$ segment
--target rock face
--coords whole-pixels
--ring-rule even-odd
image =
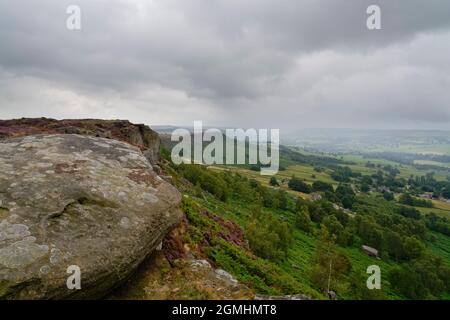
[[[181,198],[178,191],[155,174],[140,149],[123,142],[104,138],[69,134],[57,135],[36,135],[5,140],[0,143],[0,299],[27,299],[94,298],[103,296],[113,287],[125,280],[137,267],[159,244],[170,229],[179,223],[182,215],[178,208]],[[68,289],[66,283],[68,277],[67,268],[72,265],[79,266],[81,273],[81,290]]]
[[[12,120],[0,120],[0,139],[47,133],[48,134],[58,134],[58,133],[87,135],[112,139],[123,141],[139,147],[149,161],[153,164],[159,161],[159,157],[160,139],[158,134],[147,126],[142,124],[133,124],[125,120],[105,120],[91,119],[69,120],[59,120],[44,118],[24,118]]]
[[[132,300],[202,300],[250,300],[254,298],[252,290],[237,281],[232,275],[221,269],[214,269],[212,265],[205,260],[187,259],[178,259],[174,260],[170,263],[161,252],[156,252],[148,262],[144,262],[144,266],[140,267],[137,276],[132,278],[126,285],[108,297],[109,299]]]

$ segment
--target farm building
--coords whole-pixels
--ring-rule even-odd
[[[423,199],[433,199],[433,193],[427,192],[422,194],[419,196],[419,197]]]
[[[364,245],[362,245],[362,249],[367,255],[377,258],[379,258],[378,254],[378,250],[374,248]]]
[[[311,193],[310,196],[313,201],[318,201],[322,199],[322,197],[319,193],[315,192],[316,193]]]

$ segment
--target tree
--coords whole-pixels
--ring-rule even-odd
[[[357,216],[356,218],[358,227],[357,229],[359,237],[368,245],[375,248],[381,248],[383,243],[383,233],[380,227],[372,217],[362,216],[364,217]]]
[[[389,192],[384,192],[383,194],[383,198],[388,201],[390,201],[394,200],[394,196],[393,193]]]
[[[398,233],[393,231],[388,231],[385,236],[386,240],[386,247],[388,252],[390,256],[396,260],[397,260],[401,259],[404,255],[404,250],[402,238]]]
[[[279,186],[279,183],[277,179],[273,176],[272,176],[269,183],[270,185],[276,187],[274,186]]]
[[[288,200],[286,191],[280,189],[278,192],[278,208],[282,209],[283,210],[287,210],[288,208]]]
[[[365,184],[369,186],[372,185],[373,182],[371,177],[366,175],[364,175],[363,177],[362,175],[361,182],[363,184]]]
[[[197,180],[197,183],[195,185],[194,192],[196,197],[202,197],[202,191],[203,193],[201,186],[199,182]]]
[[[321,232],[321,236],[317,246],[316,251],[312,259],[311,265],[313,266],[310,272],[310,279],[313,284],[321,290],[327,293],[332,290],[335,291],[342,286],[341,282],[346,275],[348,275],[351,269],[351,263],[348,257],[335,249],[334,239],[330,235],[326,228],[324,227]]]
[[[227,201],[229,190],[226,182],[221,175],[216,175],[202,167],[197,165],[179,165],[178,168],[179,172],[188,180],[195,185],[199,184],[202,189],[210,193],[220,200]]]
[[[352,209],[353,205],[355,201],[355,198],[350,196],[344,196],[341,200],[342,206],[347,209]]]
[[[307,207],[303,206],[300,210],[297,211],[296,216],[295,223],[296,221],[296,226],[301,230],[309,233],[311,230],[311,221],[309,212]]]
[[[328,215],[323,219],[322,223],[327,229],[331,236],[334,236],[337,240],[341,237],[343,230],[344,229],[342,225],[337,219],[334,215]]]
[[[369,192],[370,190],[370,186],[367,184],[363,183],[361,186],[361,191],[365,193]]]
[[[307,184],[301,180],[293,176],[289,182],[288,185],[290,189],[296,191],[309,194],[311,191],[311,187]]]
[[[340,201],[340,200],[334,193],[330,192],[325,192],[324,194],[324,198],[330,202],[335,203],[339,203]]]
[[[420,219],[422,215],[421,214],[417,209],[409,207],[403,206],[398,206],[395,211],[399,214],[405,217],[415,219]]]
[[[389,274],[389,280],[395,291],[399,292],[407,297],[414,299],[422,299],[426,297],[426,289],[422,283],[420,278],[418,274],[414,272],[412,268],[407,265],[402,267],[398,266],[392,269]]]
[[[268,188],[266,188],[262,186],[260,186],[257,190],[262,199],[262,203],[264,207],[269,208],[273,208],[278,207],[278,200],[276,197],[276,193]],[[245,200],[246,196],[245,194],[241,194],[244,198]]]
[[[360,175],[361,174],[352,172],[352,170],[348,167],[337,166],[333,172],[332,171],[331,177],[335,180],[339,182],[350,182],[350,178],[360,176]]]
[[[405,204],[405,205],[421,207],[426,207],[430,208],[434,206],[433,205],[431,201],[420,199],[415,198],[408,194],[404,193],[399,198],[399,203]]]
[[[441,233],[450,237],[450,222],[447,218],[438,216],[434,213],[430,213],[425,217],[426,221],[426,226],[431,230]]]
[[[336,196],[341,199],[345,196],[355,196],[355,193],[350,185],[346,184],[339,184],[335,192]]]
[[[327,214],[327,213],[321,206],[315,205],[310,205],[309,208],[310,216],[312,220],[312,221],[320,223],[322,220]]]
[[[441,193],[443,195],[441,196],[447,199],[450,199],[450,187],[447,187],[443,189]]]
[[[407,193],[403,193],[398,199],[398,203],[399,202],[402,204],[406,204],[408,206],[413,206],[414,204],[414,200],[412,196],[411,198],[411,195]]]
[[[340,236],[337,240],[337,243],[343,246],[351,246],[354,242],[354,229],[353,229],[350,227],[346,227],[343,231]]]
[[[288,250],[293,242],[293,237],[292,230],[286,222],[279,221],[276,217],[271,214],[262,213],[260,208],[255,208],[252,219],[248,225],[245,234],[253,253],[260,257],[275,261],[281,261],[286,259]]]
[[[335,192],[336,195],[340,200],[344,208],[351,209],[356,201],[355,193],[352,188],[351,186],[344,184],[340,184],[337,188]]]
[[[405,237],[403,241],[404,241],[404,258],[408,260],[416,259],[420,257],[421,257],[425,250],[425,246],[424,245],[421,241],[414,237]]]
[[[367,280],[367,273],[356,272],[349,276],[349,289],[352,299],[367,300],[384,300],[385,298],[384,294],[382,290],[374,290],[368,289],[366,282]]]
[[[389,274],[389,280],[394,290],[411,299],[432,299],[449,290],[450,288],[450,269],[443,263],[442,259],[427,255],[406,264],[393,268]]]
[[[322,181],[314,181],[312,185],[312,190],[318,192],[318,191],[327,192],[334,192],[334,190],[332,185]]]
[[[295,207],[295,211],[297,212],[301,210],[305,205],[307,208],[308,204],[312,204],[311,203],[300,197],[298,197],[296,201]]]

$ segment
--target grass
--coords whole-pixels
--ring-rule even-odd
[[[390,165],[394,166],[399,164],[398,163],[391,161],[383,159],[373,158],[367,158],[363,156],[359,155],[349,154],[345,154],[347,155],[342,155],[340,158],[345,161],[354,162],[361,164],[365,164],[368,161],[376,165],[380,164],[381,165]]]
[[[299,178],[310,184],[311,184],[315,181],[322,181],[333,185],[337,185],[337,182],[331,178],[330,174],[330,170],[326,170],[323,172],[316,172],[312,166],[308,165],[294,165],[287,167],[286,171],[281,171],[276,177],[289,179],[294,175]]]
[[[442,258],[450,267],[450,237],[448,237],[442,234],[434,232],[432,232],[433,238],[436,240],[433,242],[428,242],[428,244],[432,251]]]
[[[311,235],[294,228],[294,243],[289,250],[288,257],[283,263],[274,263],[258,258],[254,261],[233,248],[223,246],[212,254],[219,265],[236,276],[240,280],[254,287],[258,293],[273,294],[290,294],[294,290],[303,290],[297,293],[308,293],[315,297],[324,298],[323,294],[317,291],[311,283],[309,277],[312,257],[314,256],[318,237],[314,232],[318,231],[317,225]],[[405,298],[393,292],[387,276],[391,269],[399,264],[391,260],[379,260],[368,256],[357,247],[338,247],[338,249],[350,258],[352,265],[351,275],[356,275],[367,278],[366,268],[371,265],[377,265],[381,268],[383,293],[387,299],[401,299]],[[251,204],[239,199],[233,198],[224,203],[209,196],[195,199],[203,206],[225,218],[237,222],[244,230],[249,220],[252,208]],[[381,168],[369,168],[364,165],[369,161],[377,165],[392,165],[400,170],[400,177],[408,178],[412,175],[423,176],[427,171],[418,169],[413,166],[401,165],[394,162],[380,159],[370,159],[355,155],[340,156],[345,161],[351,161],[355,164],[348,165],[353,171],[368,175],[375,173]],[[322,181],[336,186],[338,183],[331,178],[331,169],[326,169],[322,172],[316,172],[311,164],[294,164],[288,166],[285,171],[281,171],[275,176],[279,181],[288,180],[294,175],[310,184],[316,181]],[[437,233],[433,233],[435,241],[428,243],[430,249],[450,264],[450,238]],[[209,170],[236,172],[246,177],[255,179],[264,185],[269,185],[270,177],[260,175],[260,172],[246,169],[241,167],[209,166]],[[416,208],[426,215],[431,212],[450,218],[450,204],[440,201],[433,201],[434,208]],[[263,208],[263,211],[270,212],[294,226],[294,214],[287,211]],[[290,193],[308,199],[308,195],[288,190],[285,182],[281,187]],[[369,197],[375,206],[381,210],[383,209],[378,200]],[[285,284],[277,286],[270,282],[277,278]],[[438,179],[445,179],[446,175],[439,173],[434,177]],[[269,273],[268,278],[264,278],[263,273]],[[259,272],[263,272],[258,276],[253,276]],[[345,296],[341,298],[352,298]]]
[[[332,179],[330,175],[331,171],[327,170],[324,172],[316,172],[312,166],[308,165],[292,165],[288,166],[286,170],[280,171],[275,176],[280,182],[284,179],[288,180],[294,175],[299,178],[310,184],[311,184],[315,181],[321,181],[326,182],[330,184],[337,185],[336,181]],[[250,178],[252,178],[268,186],[270,180],[270,176],[262,176],[259,171],[254,171],[247,169],[239,167],[210,166],[209,166],[208,169],[220,171],[230,171],[239,173]]]
[[[428,165],[437,166],[445,168],[450,168],[450,163],[445,163],[429,160],[416,160],[415,159],[414,164],[423,165]]]
[[[398,177],[406,179],[413,175],[416,176],[421,176],[428,172],[432,171],[435,172],[435,176],[436,180],[444,181],[449,175],[448,171],[432,170],[420,170],[415,167],[410,165],[400,164],[396,162],[383,159],[373,158],[367,158],[360,155],[354,155],[350,154],[338,157],[345,161],[353,162],[356,163],[352,165],[348,165],[353,171],[358,172],[362,174],[369,175],[377,172],[381,168],[369,168],[364,165],[368,162],[370,162],[376,165],[382,165],[380,166],[390,165],[397,168],[400,172]],[[426,164],[424,163],[416,163],[419,164]],[[447,164],[449,168],[450,164]]]
[[[408,153],[425,154],[450,155],[450,146],[445,144],[439,145],[428,145],[422,144],[418,145],[412,144],[405,144],[394,147],[380,147],[372,150],[372,151],[383,152],[399,152]]]
[[[450,219],[450,211],[448,210],[444,210],[440,208],[428,208],[418,207],[414,207],[422,213],[424,214],[435,213],[436,215]]]
[[[387,275],[392,268],[397,265],[396,263],[391,261],[379,260],[375,258],[367,256],[366,254],[362,253],[360,249],[351,247],[352,248],[341,248],[341,251],[347,255],[351,259],[352,265],[352,272],[367,277],[367,273],[366,273],[368,266],[375,265],[379,266],[381,271],[382,286],[383,292],[387,299],[400,299],[404,298],[393,291],[389,282],[387,279]]]
[[[311,283],[309,279],[309,275],[312,259],[315,253],[316,248],[318,227],[315,226],[313,233],[309,234],[294,228],[294,243],[289,252],[287,260],[276,266],[278,271],[283,278],[293,278],[297,284],[303,291],[298,293],[308,293],[319,298],[325,298],[322,293],[316,291]],[[234,221],[244,228],[251,213],[250,205],[236,199],[230,199],[226,204],[208,196],[206,199],[198,199],[202,206],[205,206],[227,219]],[[235,274],[237,278],[248,284],[256,282],[256,288],[259,293],[280,294],[288,294],[293,292],[280,290],[278,291],[264,285],[264,281],[254,277],[249,274],[248,266],[241,266],[247,263],[241,256],[241,262],[236,262],[237,256],[232,259],[225,253],[216,253],[215,258],[219,260],[219,264],[226,270]],[[355,273],[363,277],[367,277],[366,271],[368,266],[373,265],[378,265],[381,269],[383,274],[387,275],[396,262],[380,260],[368,256],[358,248],[352,247],[338,247],[339,250],[345,254],[351,259],[352,267],[351,275]],[[292,225],[294,224],[294,214],[290,212],[273,209],[269,209],[263,208],[264,211],[271,212]],[[382,278],[382,282],[383,292],[388,299],[402,299],[402,297],[393,292],[386,277]],[[259,265],[263,268],[267,268],[267,266]]]
[[[377,173],[381,168],[376,167],[372,168],[365,166],[367,162],[383,166],[390,165],[397,168],[400,171],[399,178],[407,179],[412,176],[422,176],[431,171],[435,172],[435,179],[439,181],[445,181],[449,175],[448,171],[430,170],[420,170],[411,165],[400,164],[389,160],[374,158],[369,158],[353,154],[340,155],[334,158],[349,162],[355,163],[346,165],[353,171],[365,175],[371,175]],[[311,184],[315,181],[322,181],[330,184],[335,187],[339,184],[331,177],[332,170],[326,169],[322,172],[315,172],[313,165],[303,164],[293,164],[288,166],[285,171],[279,171],[275,177],[280,181],[285,179],[288,180],[294,175],[307,183]],[[270,177],[261,175],[259,171],[254,171],[240,167],[221,166],[215,165],[207,168],[214,170],[228,170],[239,173],[252,178],[266,185],[269,184]],[[319,155],[323,156],[323,154],[318,154],[301,150],[297,152],[307,155]],[[327,156],[333,157],[331,154]],[[450,164],[447,165],[450,169]]]
[[[401,165],[391,161],[380,159],[375,159],[365,158],[359,155],[343,155],[341,158],[345,161],[351,161],[358,164],[348,165],[354,172],[358,172],[365,175],[370,175],[377,172],[380,168],[369,168],[364,165],[369,161],[374,164],[387,165],[391,165],[398,168],[400,171],[399,177],[407,179],[412,175],[420,176],[425,174],[425,171],[419,170],[413,166]],[[287,167],[285,171],[281,171],[275,176],[279,181],[288,180],[294,175],[308,183],[311,184],[315,181],[322,181],[330,184],[335,187],[339,184],[330,176],[331,171],[328,169],[323,172],[316,172],[311,165],[296,164]],[[265,185],[269,185],[270,177],[263,176],[258,172],[238,167],[210,166],[209,168],[213,170],[228,170],[239,173],[250,178],[257,180]],[[440,216],[450,218],[450,204],[442,201],[433,200],[434,208],[416,208],[420,211],[425,214],[432,212]],[[291,194],[308,199],[308,195],[288,189],[285,184],[280,187]],[[437,172],[435,176],[437,180],[446,180],[448,173]]]
[[[307,274],[309,268],[308,263],[315,249],[315,239],[296,230],[295,235],[296,248],[290,249],[288,261],[280,265],[267,260],[262,259],[251,256],[241,248],[224,242],[219,240],[215,246],[209,252],[209,256],[222,268],[236,276],[238,280],[253,288],[257,293],[274,295],[293,294],[302,293],[322,300],[325,296],[310,286]],[[234,221],[244,229],[248,222],[252,210],[250,205],[235,199],[231,199],[227,202],[221,202],[208,195],[204,198],[193,198],[200,206],[212,211],[226,219]],[[190,219],[190,223],[201,227],[205,223]],[[278,215],[283,214],[284,218],[291,220],[292,216],[277,212]],[[293,271],[293,265],[301,266],[299,270]],[[274,210],[262,209],[273,214]]]
[[[436,208],[448,211],[450,211],[450,203],[448,202],[443,201],[439,200],[432,200],[433,206]]]

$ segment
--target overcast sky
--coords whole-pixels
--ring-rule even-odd
[[[280,128],[286,131],[307,127],[390,128],[450,129],[450,1],[446,0],[141,0],[0,0],[0,118],[33,117],[44,116],[58,118],[119,118],[149,124],[192,125],[194,120],[202,120],[209,126]],[[381,6],[382,30],[368,30],[366,26],[366,9],[371,3]],[[76,3],[81,9],[81,30],[71,31],[66,28],[66,7]]]

